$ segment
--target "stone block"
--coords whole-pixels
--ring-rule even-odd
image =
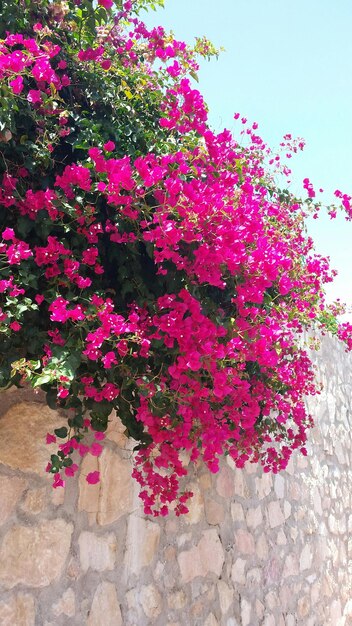
[[[220,607],[222,615],[225,615],[230,608],[233,602],[234,596],[234,590],[222,580],[217,583],[219,599]]]
[[[219,626],[219,623],[213,613],[210,613],[207,617],[204,623],[204,626]]]
[[[292,509],[290,502],[287,500],[285,500],[283,505],[284,517],[286,521],[289,517],[290,517]]]
[[[263,624],[263,626],[278,626],[276,623],[275,616],[271,614],[267,614],[264,619]]]
[[[232,520],[235,522],[241,522],[245,520],[243,508],[242,504],[238,502],[233,502],[231,505],[231,512]]]
[[[128,519],[127,539],[126,544],[125,563],[127,574],[139,574],[143,567],[149,566],[153,561],[159,545],[160,535],[160,528],[159,524],[132,514]]]
[[[276,496],[278,499],[282,499],[284,497],[285,493],[285,482],[284,478],[281,474],[277,474],[274,478],[274,489]]]
[[[267,608],[271,611],[274,611],[275,609],[278,605],[278,599],[276,591],[271,591],[265,595],[265,604]]]
[[[206,473],[202,474],[199,478],[199,484],[202,490],[205,491],[211,489],[212,485],[212,477],[208,470]]]
[[[248,601],[245,597],[241,597],[240,608],[241,606],[241,622],[242,626],[249,626],[252,624],[251,619],[252,607],[251,602]]]
[[[247,563],[245,559],[237,558],[231,569],[231,578],[234,583],[238,583],[242,585],[245,585],[246,580],[245,573],[245,568]]]
[[[116,593],[115,585],[111,582],[103,581],[96,589],[90,611],[87,619],[86,626],[123,626],[122,616]]]
[[[12,515],[19,500],[26,486],[27,482],[23,478],[5,476],[1,475],[0,478],[0,492],[1,496],[0,515],[0,525],[4,524]]]
[[[273,583],[278,583],[281,579],[282,560],[281,559],[271,555],[265,565],[264,571],[265,575],[265,582],[269,585]]]
[[[294,600],[293,593],[292,595],[292,590],[289,585],[281,585],[279,593],[279,605],[282,610],[287,610],[291,605]]]
[[[30,587],[43,587],[47,586],[59,578],[63,571],[64,566],[69,553],[73,526],[61,519],[42,521],[38,526],[28,527],[17,525],[12,527],[4,537],[0,551],[0,579],[6,588],[11,588],[21,583]]]
[[[263,473],[262,476],[255,479],[256,491],[257,497],[258,495],[259,500],[261,500],[270,494],[272,490],[272,475],[269,473]]]
[[[99,471],[99,465],[98,458],[88,454],[81,462],[79,478],[79,487],[78,510],[81,511],[85,511],[88,515],[89,523],[91,524],[96,523],[96,519],[99,508],[99,502],[101,485],[99,483],[92,485],[86,482],[86,477],[90,472]]]
[[[115,453],[106,447],[99,458],[86,457],[82,463],[80,481],[79,510],[83,510],[89,513],[89,518],[91,523],[95,521],[102,526],[110,524],[116,521],[125,515],[131,513],[134,507],[133,503],[137,488],[136,484],[131,475],[132,469],[132,465],[130,461],[122,458],[121,453]],[[95,485],[91,485],[87,484],[85,477],[89,472],[100,470],[100,482]]]
[[[235,482],[234,477],[235,479],[234,473],[228,466],[224,465],[221,468],[216,480],[216,490],[219,496],[229,499],[232,498],[235,492]]]
[[[224,521],[225,513],[223,505],[218,503],[216,500],[210,499],[205,499],[205,515],[207,523],[211,525],[219,525]]]
[[[265,561],[268,557],[269,548],[265,533],[263,532],[259,537],[256,544],[256,554],[259,559],[263,561]]]
[[[120,449],[125,449],[128,444],[128,438],[125,433],[126,429],[117,415],[114,409],[109,417],[108,426],[106,432],[107,439],[114,442]]]
[[[73,590],[74,589],[70,588],[65,591],[61,597],[53,606],[52,611],[54,616],[57,617],[61,615],[64,615],[68,617],[73,617],[75,614],[75,595]]]
[[[35,601],[32,595],[24,593],[19,593],[6,601],[0,602],[0,622],[1,626],[35,626]]]
[[[311,546],[307,544],[308,545],[305,545],[301,553],[300,558],[300,571],[303,571],[310,568],[312,564],[313,554],[312,556]]]
[[[218,578],[220,577],[224,561],[224,551],[218,535],[215,529],[204,530],[201,539],[197,545],[186,551],[181,552],[178,556],[178,561],[181,573],[181,579],[184,584],[199,576],[206,577],[208,573],[214,573]]]
[[[79,537],[80,561],[83,572],[86,572],[90,568],[95,571],[101,571],[114,569],[116,558],[117,542],[116,537],[113,533],[107,534],[109,535],[98,536],[91,532],[83,531]]]
[[[286,556],[282,575],[283,579],[285,579],[291,576],[297,576],[299,571],[299,567],[297,557],[294,553],[293,553]]]
[[[255,593],[260,587],[260,586],[262,578],[262,571],[259,567],[255,567],[250,569],[247,573],[246,580],[246,589],[249,590],[253,590]]]
[[[251,533],[244,529],[241,528],[236,531],[235,536],[236,548],[240,553],[249,555],[254,554],[255,550],[255,544],[254,539]]]
[[[310,609],[310,600],[309,596],[306,595],[299,598],[297,604],[297,613],[299,618],[301,619],[305,618],[309,615]],[[337,622],[332,622],[335,623]]]
[[[98,524],[103,525],[111,524],[123,516],[131,513],[133,509],[134,495],[137,489],[136,483],[132,478],[131,474],[132,470],[132,465],[131,461],[123,459],[119,454],[115,454],[110,450],[105,448],[99,460],[100,478],[101,476],[99,507],[97,518]]]
[[[262,602],[258,599],[256,599],[255,603],[255,607],[256,615],[258,623],[263,619],[264,613],[265,608]]]
[[[323,514],[321,498],[320,493],[317,487],[316,487],[313,492],[313,504],[314,510],[317,515],[322,516]]]
[[[248,487],[244,473],[244,470],[235,467],[234,472],[234,494],[240,497],[245,498],[249,497],[250,493]]]
[[[287,543],[287,538],[282,528],[280,528],[277,535],[277,544],[280,545],[286,545]]]
[[[49,495],[46,487],[41,488],[36,488],[29,491],[26,495],[24,500],[21,505],[22,510],[26,513],[37,515],[45,510],[50,499],[50,495]],[[55,489],[55,493],[59,492],[63,493],[65,491],[62,489]]]
[[[2,463],[13,469],[17,469],[23,472],[37,473],[44,478],[50,476],[44,471],[51,454],[56,452],[56,444],[47,445],[45,439],[47,432],[66,424],[65,420],[55,411],[50,410],[46,405],[33,402],[21,402],[13,405],[0,419],[0,458]]]
[[[262,524],[263,518],[262,511],[260,506],[257,506],[259,507],[249,509],[246,516],[247,524],[249,528],[255,529],[260,525]]]
[[[187,598],[183,590],[177,590],[179,591],[174,591],[169,594],[167,598],[168,606],[170,609],[177,610],[184,608],[186,604],[187,600]]]
[[[203,518],[204,514],[204,500],[203,495],[196,483],[190,483],[189,488],[193,493],[193,497],[189,500],[187,505],[190,511],[184,516],[184,520],[187,524],[192,525],[197,523]]]
[[[268,504],[268,520],[271,528],[274,528],[284,523],[285,522],[285,518],[278,501],[273,501]]]
[[[162,610],[162,599],[161,595],[158,590],[153,584],[141,586],[140,595],[140,601],[144,612],[146,616],[152,620],[155,620],[160,614]]]

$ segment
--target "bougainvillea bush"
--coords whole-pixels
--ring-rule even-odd
[[[1,256],[0,303],[0,386],[29,384],[45,391],[49,407],[66,409],[68,425],[48,434],[47,440],[59,444],[47,467],[57,488],[78,471],[77,459],[87,454],[100,455],[110,414],[114,408],[136,444],[133,474],[140,485],[145,512],[165,515],[171,507],[178,514],[187,512],[187,466],[200,459],[215,473],[222,455],[229,455],[238,468],[249,462],[262,463],[265,472],[285,469],[293,449],[306,453],[304,445],[313,421],[306,411],[304,397],[316,391],[312,365],[302,339],[304,331],[319,323],[332,326],[346,340],[350,327],[338,328],[324,302],[324,284],[332,279],[327,260],[314,253],[312,241],[306,234],[304,220],[310,210],[316,211],[313,186],[305,179],[306,200],[299,200],[275,184],[277,170],[283,175],[288,171],[258,136],[256,124],[247,127],[243,118],[239,142],[226,130],[216,135],[207,124],[207,106],[195,85],[199,56],[207,58],[218,53],[208,41],[199,38],[192,49],[160,28],[148,29],[141,20],[141,10],[161,2],[141,1],[12,2],[4,0],[0,52],[1,108],[0,128],[1,174],[0,208]],[[289,156],[303,146],[286,136],[281,146]],[[348,212],[351,198],[337,191]],[[98,471],[87,475],[90,484],[99,481]]]

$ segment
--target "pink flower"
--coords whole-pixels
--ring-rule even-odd
[[[16,78],[9,82],[10,85],[12,89],[13,93],[17,95],[21,93],[23,89],[23,77],[21,76],[17,76]]]
[[[109,152],[113,151],[115,148],[115,143],[112,141],[110,140],[104,144],[104,150],[108,151]]]
[[[102,69],[107,70],[111,67],[111,63],[112,64],[110,59],[104,59],[100,64],[102,68]]]
[[[120,390],[112,383],[106,383],[102,389],[102,395],[106,400],[111,401],[117,397],[119,396]]]
[[[27,98],[28,101],[33,104],[40,103],[42,103],[42,99],[41,92],[42,91],[30,89],[28,93]]]
[[[91,472],[86,476],[86,480],[88,483],[93,485],[98,483],[100,480],[100,472],[98,471],[93,471],[95,472]]]
[[[13,229],[8,227],[3,231],[2,236],[2,238],[5,240],[14,240],[15,236],[15,233]]]
[[[65,322],[70,318],[70,313],[66,308],[69,302],[61,297],[57,297],[49,306],[49,310],[51,314],[50,318],[52,321]]]
[[[80,165],[75,164],[66,166],[61,176],[58,175],[53,186],[62,188],[67,197],[70,199],[74,198],[74,194],[71,187],[73,185],[77,185],[81,189],[86,191],[90,191],[91,187],[91,180],[90,173],[89,169]]]
[[[52,434],[48,433],[47,432],[46,439],[46,444],[56,443],[56,436]]]
[[[71,477],[75,475],[79,468],[78,465],[73,463],[73,464],[65,468],[65,475],[69,477]]]
[[[32,256],[33,254],[26,243],[22,241],[17,241],[13,245],[9,246],[6,252],[8,259],[9,264],[14,265],[19,265],[21,262],[21,260],[25,260]]]
[[[21,328],[21,324],[19,322],[15,321],[9,324],[10,327],[13,331],[18,332]]]
[[[65,74],[64,73],[61,77],[61,83],[63,87],[68,86],[71,84],[71,79]]]
[[[97,457],[101,455],[103,449],[101,445],[99,443],[95,442],[90,446],[90,454]]]
[[[82,262],[88,265],[94,265],[96,261],[98,254],[98,249],[94,247],[93,247],[86,249],[82,254]]]
[[[55,473],[54,476],[53,482],[53,486],[54,488],[63,487],[65,486],[65,482],[62,478],[59,473]]]
[[[98,0],[98,4],[108,10],[109,8],[110,10],[113,5],[113,0]]]
[[[89,447],[81,443],[80,443],[78,447],[78,451],[81,457],[84,457],[89,451]]]
[[[117,363],[115,352],[111,351],[107,353],[102,357],[102,361],[106,369],[110,369],[112,366],[113,365]]]
[[[69,394],[69,390],[67,388],[60,386],[58,388],[57,397],[61,399],[62,399],[66,398]]]

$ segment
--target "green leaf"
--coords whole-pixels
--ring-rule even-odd
[[[59,428],[54,430],[55,435],[60,438],[64,439],[66,438],[68,434],[68,430],[67,427],[61,427]]]
[[[46,401],[50,409],[51,408],[53,410],[57,410],[58,405],[57,404],[57,393],[55,389],[49,389],[46,394]]]
[[[44,375],[40,375],[35,381],[33,385],[33,387],[37,387],[50,383],[52,380],[52,375],[50,374],[42,374]]]

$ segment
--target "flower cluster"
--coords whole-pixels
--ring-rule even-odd
[[[276,187],[275,174],[280,160],[257,134],[257,124],[248,127],[242,118],[247,144],[237,141],[228,130],[215,134],[208,125],[206,104],[189,79],[197,69],[196,54],[217,54],[210,44],[200,39],[193,50],[160,29],[147,30],[129,1],[115,11],[111,0],[97,3],[68,3],[71,11],[59,33],[53,22],[33,24],[31,36],[11,32],[0,44],[0,77],[12,106],[1,137],[5,165],[1,180],[0,205],[1,228],[0,333],[3,357],[0,365],[1,385],[29,383],[46,391],[49,406],[67,409],[68,425],[47,436],[48,443],[63,439],[47,467],[57,488],[79,470],[74,460],[89,454],[99,457],[110,414],[114,408],[137,443],[133,475],[140,484],[145,511],[150,514],[185,513],[191,494],[184,483],[188,464],[201,460],[215,473],[222,455],[229,455],[238,468],[247,462],[262,463],[265,472],[284,470],[294,449],[306,454],[307,433],[313,423],[305,408],[304,397],[317,392],[312,364],[302,339],[304,330],[332,318],[325,311],[323,285],[334,278],[326,259],[316,254],[304,228],[304,213],[311,208],[315,192],[308,178],[303,181],[308,198],[302,201]],[[304,146],[287,135],[282,145],[288,157]],[[351,346],[349,324],[335,331]],[[348,213],[351,197],[336,191]],[[98,471],[86,476],[92,485],[100,479]]]

